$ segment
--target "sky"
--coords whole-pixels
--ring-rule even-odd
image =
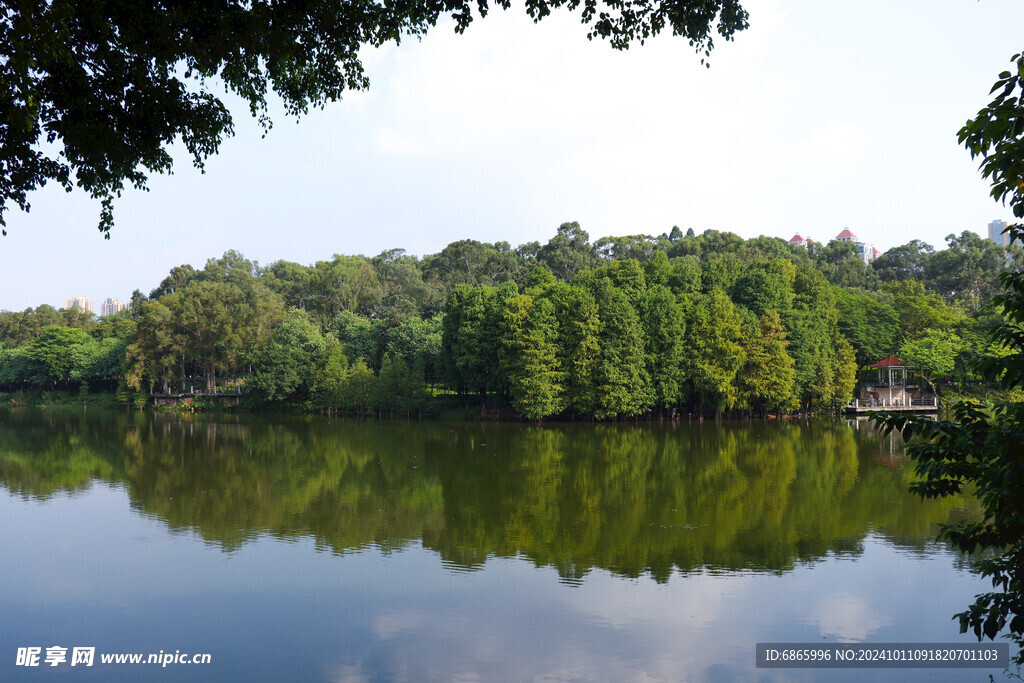
[[[1018,0],[867,0],[851,4],[810,0],[744,0],[751,24],[731,42],[718,40],[706,69],[685,40],[665,36],[621,52],[600,41],[587,41],[577,15],[559,12],[535,26],[521,8],[494,12],[459,36],[444,22],[424,38],[363,52],[371,87],[295,121],[272,102],[274,126],[266,137],[243,105],[228,97],[237,130],[200,174],[177,147],[173,175],[151,177],[148,193],[129,189],[115,204],[115,225],[108,241],[96,229],[100,206],[79,189],[69,194],[52,185],[31,194],[32,212],[8,211],[7,237],[0,238],[0,311],[62,304],[67,296],[83,296],[127,300],[135,288],[148,294],[176,264],[200,266],[231,248],[264,265],[280,259],[310,264],[338,253],[372,255],[397,247],[417,255],[436,253],[453,240],[547,242],[561,223],[576,220],[592,236],[662,233],[674,226],[789,238],[796,233],[825,242],[847,227],[882,251],[917,238],[941,248],[947,235],[970,229],[984,236],[990,220],[1010,217],[1009,209],[993,201],[972,157],[956,143],[956,131],[988,101],[991,84],[1023,47],[1024,4]]]

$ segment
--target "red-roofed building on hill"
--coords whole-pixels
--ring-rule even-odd
[[[849,228],[845,228],[834,238],[836,241],[849,242],[858,247],[861,257],[865,263],[869,263],[882,253],[872,245],[862,242]]]
[[[810,240],[804,239],[800,234],[796,234],[794,237],[789,240],[789,244],[792,245],[806,247]]]

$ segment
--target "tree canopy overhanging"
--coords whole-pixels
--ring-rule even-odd
[[[0,224],[11,204],[29,210],[28,193],[53,180],[69,191],[76,184],[102,202],[99,229],[108,236],[113,223],[113,200],[128,184],[142,190],[150,173],[168,173],[173,165],[168,146],[180,139],[199,169],[233,130],[232,114],[211,89],[211,80],[247,100],[250,111],[267,129],[267,96],[271,90],[281,97],[286,111],[294,116],[340,98],[346,90],[362,90],[369,85],[358,50],[423,34],[449,16],[457,32],[463,32],[476,16],[485,17],[492,6],[485,0],[453,0],[364,2],[320,0],[277,2],[266,0],[185,0],[121,2],[106,0],[0,1]],[[727,40],[747,26],[747,12],[734,0],[525,0],[525,12],[537,22],[559,8],[578,13],[589,38],[606,38],[614,48],[623,49],[666,31],[684,38],[706,57],[711,52],[715,33]],[[512,0],[497,0],[495,7],[510,9]]]

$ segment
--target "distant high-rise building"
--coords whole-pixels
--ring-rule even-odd
[[[988,224],[988,235],[991,240],[1004,247],[1008,247],[1010,243],[1010,234],[1002,232],[1007,226],[1006,221],[997,219]]]
[[[101,313],[100,315],[104,317],[113,315],[120,311],[126,310],[130,307],[130,303],[123,303],[118,300],[107,298],[101,305]]]
[[[93,313],[94,311],[94,307],[93,300],[84,296],[76,296],[65,299],[64,309],[78,308],[83,311]]]

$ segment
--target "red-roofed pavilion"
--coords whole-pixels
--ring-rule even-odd
[[[878,373],[877,381],[866,380],[862,383],[859,397],[847,410],[856,414],[878,409],[915,412],[932,412],[938,409],[937,397],[923,395],[913,379],[908,380],[908,371],[911,367],[895,356],[890,356],[870,365],[869,369],[877,369]]]
[[[893,405],[894,398],[898,404],[903,404],[906,399],[907,373],[909,366],[895,356],[889,356],[869,366],[871,368],[878,370],[878,380],[875,387],[887,389],[888,397],[887,405]]]

